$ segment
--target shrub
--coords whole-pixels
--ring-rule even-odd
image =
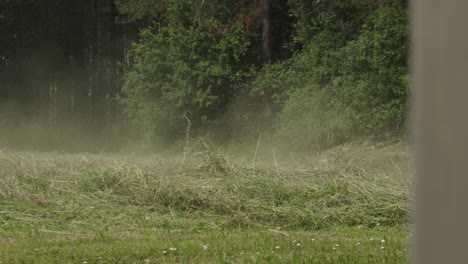
[[[244,30],[239,26],[233,25],[224,31],[222,23],[214,17],[207,17],[201,22],[195,18],[191,21],[186,21],[180,17],[189,17],[187,9],[191,9],[191,1],[173,2],[168,8],[168,25],[157,25],[143,30],[140,35],[141,40],[133,46],[134,66],[126,75],[126,80],[123,90],[126,98],[122,101],[128,106],[128,111],[144,128],[148,137],[153,138],[155,134],[167,140],[177,138],[178,132],[183,131],[186,124],[184,114],[192,120],[192,128],[194,132],[203,127],[215,118],[216,114],[229,103],[244,79],[248,74],[250,65],[243,65],[243,59],[249,51],[250,39],[250,33]]]
[[[301,52],[297,53],[290,60],[265,67],[253,85],[253,91],[261,95],[267,93],[274,94],[277,104],[278,117],[276,125],[280,136],[295,148],[308,148],[312,145],[325,145],[339,143],[354,135],[369,135],[380,138],[400,134],[404,129],[406,114],[406,100],[408,83],[406,39],[407,33],[406,22],[406,9],[397,5],[382,5],[365,23],[354,39],[343,41],[348,33],[345,29],[340,34],[327,29],[317,34]]]

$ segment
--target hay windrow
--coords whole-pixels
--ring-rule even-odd
[[[168,224],[175,225],[184,219],[195,219],[200,222],[200,228],[271,227],[279,226],[286,229],[320,229],[332,226],[373,226],[378,224],[392,226],[408,223],[410,196],[407,146],[401,143],[372,146],[364,144],[344,145],[331,149],[313,157],[306,158],[300,165],[279,160],[274,167],[270,161],[259,161],[253,169],[250,163],[234,159],[220,151],[209,151],[192,153],[185,158],[167,158],[155,156],[141,158],[112,155],[98,155],[55,153],[23,153],[4,151],[0,154],[0,202],[3,208],[0,217],[6,225],[15,220],[19,226],[48,226],[55,229],[59,225],[67,229],[82,228],[102,228],[109,226],[125,229],[146,226],[160,227]],[[11,204],[23,204],[19,208]]]

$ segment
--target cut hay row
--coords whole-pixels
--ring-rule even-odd
[[[126,230],[134,228],[159,227],[183,225],[188,221],[198,229],[216,229],[250,227],[317,230],[333,226],[391,226],[407,224],[410,201],[407,145],[401,143],[374,145],[366,144],[351,144],[339,146],[312,157],[305,157],[299,164],[279,158],[273,162],[265,159],[257,162],[254,168],[247,162],[239,161],[220,151],[206,150],[189,154],[186,158],[140,157],[80,154],[15,152],[5,150],[0,153],[0,218],[3,222],[3,227],[13,225],[19,229],[33,226],[48,230],[97,230],[107,228]]]

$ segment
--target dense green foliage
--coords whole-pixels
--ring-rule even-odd
[[[228,130],[249,131],[274,131],[278,135],[289,138],[291,143],[306,147],[312,144],[336,143],[355,135],[372,135],[378,137],[401,135],[405,128],[407,79],[407,24],[405,3],[394,1],[335,1],[328,3],[293,0],[272,7],[272,20],[276,28],[291,29],[287,36],[274,38],[275,49],[273,64],[265,63],[261,55],[262,27],[254,21],[259,19],[256,9],[259,1],[244,5],[232,1],[228,9],[216,1],[211,4],[210,12],[199,12],[198,1],[166,1],[167,8],[160,23],[142,30],[140,41],[133,48],[135,64],[127,74],[124,89],[129,112],[141,122],[149,135],[171,135],[173,139],[178,137],[176,131],[183,131],[186,124],[185,116],[189,117],[195,133],[202,135],[216,124],[223,126]],[[292,19],[279,21],[274,19],[280,7]],[[226,116],[227,107],[237,113]],[[275,36],[281,35],[279,31],[272,31]]]
[[[134,46],[133,52],[135,61],[134,68],[126,75],[126,82],[123,90],[127,96],[125,100],[131,113],[135,115],[138,119],[151,134],[162,135],[170,135],[176,131],[183,131],[185,126],[184,114],[195,121],[195,127],[200,127],[203,123],[213,119],[218,111],[228,104],[239,89],[249,72],[250,67],[246,62],[250,56],[255,55],[248,49],[251,44],[249,37],[249,32],[243,31],[240,27],[235,25],[229,28],[224,32],[218,32],[222,26],[221,21],[215,18],[204,20],[181,21],[177,19],[191,7],[189,0],[183,5],[180,1],[169,6],[171,13],[167,25],[157,25],[142,31],[140,43]]]
[[[97,150],[105,145],[120,149],[131,133],[133,139],[139,140],[143,134],[152,142],[159,141],[171,144],[180,139],[208,135],[222,142],[248,138],[257,138],[260,133],[274,136],[297,147],[307,148],[312,145],[334,144],[355,136],[370,136],[381,138],[404,134],[408,80],[407,65],[407,6],[404,0],[344,0],[322,1],[296,0],[240,0],[167,0],[161,1],[139,0],[97,0],[84,3],[78,0],[60,1],[5,0],[0,2],[0,62],[0,142],[7,146],[29,146],[40,148],[68,148],[80,136],[79,148]],[[138,126],[129,126],[135,120]]]
[[[369,134],[379,137],[401,134],[404,130],[406,111],[406,92],[408,85],[408,78],[406,57],[406,12],[404,8],[396,6],[383,6],[376,10],[372,16],[367,19],[354,38],[337,46],[339,39],[339,33],[321,32],[300,52],[295,55],[291,60],[273,67],[266,68],[266,78],[262,76],[258,90],[267,87],[276,87],[277,92],[283,91],[286,101],[279,115],[281,121],[278,124],[284,135],[293,138],[306,134],[305,141],[315,145],[325,141],[329,143],[342,141],[356,134]],[[282,76],[272,81],[271,76]]]

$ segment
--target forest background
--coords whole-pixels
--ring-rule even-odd
[[[360,138],[382,140],[405,137],[409,78],[408,65],[408,37],[407,1],[387,0],[170,0],[69,0],[0,0],[0,146],[22,149],[80,151],[162,150],[176,148],[191,139],[200,138],[220,146],[236,146],[256,142],[262,136],[279,147],[303,151],[327,147]]]

